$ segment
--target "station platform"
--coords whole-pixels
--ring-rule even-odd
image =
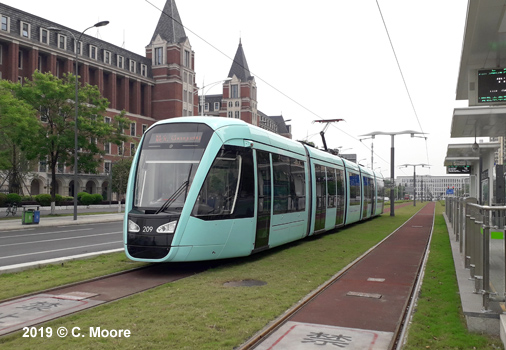
[[[417,277],[424,265],[433,227],[435,207],[435,202],[429,202],[420,211],[349,269],[336,281],[311,300],[308,304],[296,312],[279,328],[253,349],[270,350],[290,350],[319,348],[328,345],[333,348],[383,350],[393,348],[401,330],[402,323],[417,281]]]

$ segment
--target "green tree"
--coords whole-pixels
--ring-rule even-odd
[[[115,163],[114,164],[112,170],[112,191],[118,193],[118,200],[121,201],[122,195],[126,193],[129,174],[132,162],[132,158],[124,158]]]
[[[46,160],[52,175],[52,183],[56,183],[56,171],[58,163],[73,167],[74,161],[75,91],[75,76],[71,74],[65,74],[61,79],[49,73],[42,73],[35,71],[31,80],[26,79],[23,84],[10,84],[16,97],[26,102],[39,112],[41,123],[39,123],[38,134],[33,136],[28,147],[26,147],[29,157]],[[101,96],[97,86],[87,84],[79,86],[78,95],[79,100],[78,117],[78,172],[95,173],[101,161],[100,155],[105,152],[99,148],[99,144],[110,143],[120,144],[128,139],[123,134],[123,127],[128,124],[123,112],[112,119],[110,123],[105,122],[104,117],[109,103],[107,99]],[[53,203],[55,199],[55,186],[51,186],[51,196]]]
[[[20,193],[24,178],[28,172],[30,165],[24,155],[24,151],[33,138],[38,132],[39,125],[36,115],[36,110],[27,103],[16,98],[13,94],[10,83],[6,81],[0,81],[0,170],[5,176],[3,182],[8,180],[10,193]]]

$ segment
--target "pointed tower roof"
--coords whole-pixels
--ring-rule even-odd
[[[246,59],[242,46],[241,39],[239,45],[239,46],[236,52],[233,63],[229,72],[228,77],[231,78],[235,75],[242,81],[246,81],[252,78]]]
[[[174,0],[167,0],[162,13],[159,20],[151,41],[152,43],[158,35],[169,43],[178,43],[182,41],[186,36],[184,28],[178,11]]]

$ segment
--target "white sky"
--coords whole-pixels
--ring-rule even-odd
[[[247,61],[258,87],[258,109],[269,115],[283,115],[285,119],[291,119],[293,138],[297,140],[307,138],[321,147],[320,124],[312,124],[312,120],[342,118],[346,121],[330,126],[326,134],[327,143],[330,148],[342,147],[345,153],[356,153],[362,165],[371,166],[371,140],[358,141],[360,135],[375,131],[394,132],[406,130],[424,131],[429,134],[427,140],[401,135],[395,137],[395,175],[413,175],[413,167],[399,169],[398,164],[430,163],[431,169],[416,167],[418,175],[446,175],[443,165],[448,143],[459,143],[463,140],[449,140],[453,108],[466,106],[468,101],[455,101],[455,95],[467,6],[467,0],[428,0],[422,1],[378,0],[417,114],[417,119],[407,93],[385,30],[376,1],[328,0],[299,1],[291,0],[175,0],[195,55],[197,85],[202,86],[226,78],[241,37]],[[142,55],[154,32],[161,12],[144,0],[117,1],[89,0],[82,2],[63,0],[2,0],[6,4],[76,30],[81,31],[99,21],[110,20],[110,25],[99,29],[99,38]],[[374,141],[374,169],[380,168],[385,177],[390,177],[390,136],[378,136]],[[162,10],[166,0],[149,0]],[[218,85],[207,90],[207,94],[222,93]],[[94,27],[85,33],[94,36],[98,33]]]

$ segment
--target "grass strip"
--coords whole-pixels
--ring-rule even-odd
[[[503,345],[499,338],[476,334],[468,332],[460,301],[459,292],[448,233],[443,215],[444,208],[438,203],[436,209],[434,228],[428,260],[416,310],[414,314],[408,335],[408,341],[403,350],[436,349],[503,349]]]
[[[23,338],[20,332],[0,338],[0,349],[66,349],[70,348],[91,349],[232,349],[242,343],[336,273],[409,219],[421,206],[417,207],[409,206],[397,210],[395,217],[385,215],[335,232],[304,240],[244,258],[230,260],[225,264],[189,278],[166,284],[133,296],[56,320],[45,323],[43,327],[52,327],[53,331],[62,326],[68,328],[79,327],[84,337]],[[91,326],[110,330],[129,329],[133,335],[129,338],[90,338],[88,332]],[[260,280],[268,283],[264,286],[250,287],[225,287],[224,282],[248,279]],[[30,272],[22,272],[27,279],[32,278]],[[0,277],[3,289],[10,286],[3,284]]]
[[[104,254],[88,259],[67,261],[62,263],[31,269],[16,273],[6,273],[0,275],[0,301],[18,296],[27,294],[59,286],[90,279],[147,265],[146,263],[136,262],[127,259],[123,252],[118,253]]]

